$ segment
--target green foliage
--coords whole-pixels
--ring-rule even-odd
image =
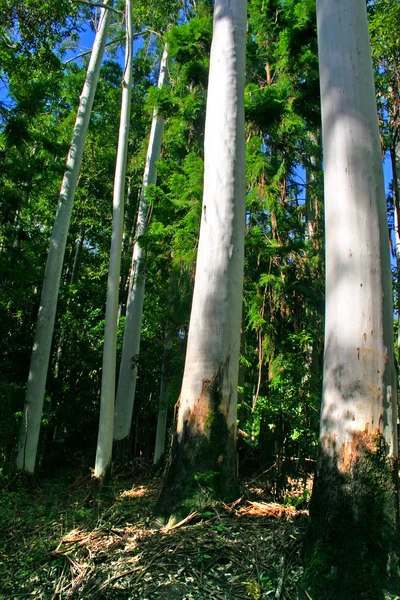
[[[368,2],[369,29],[372,49],[372,55],[375,72],[375,82],[382,142],[384,150],[394,150],[398,138],[400,125],[398,111],[400,96],[400,78],[398,68],[400,57],[400,8],[397,0],[377,0]]]

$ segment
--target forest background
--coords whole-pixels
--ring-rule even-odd
[[[271,458],[275,453],[302,459],[315,457],[319,412],[323,330],[323,215],[318,68],[314,1],[249,3],[246,104],[247,174],[246,257],[240,391],[239,424],[247,443],[258,447]],[[140,365],[133,421],[133,456],[151,457],[153,452],[167,320],[172,344],[168,358],[168,394],[171,417],[181,381],[193,281],[202,192],[205,97],[211,29],[211,5],[203,1],[180,12],[181,25],[171,25],[171,14],[156,5],[151,13],[136,7],[136,32],[144,31],[135,51],[133,95],[128,166],[128,192],[120,293],[119,351],[122,339],[132,239],[152,113],[155,103],[166,119],[157,182],[149,191],[150,228],[142,239],[147,258],[147,278],[140,354],[132,358]],[[88,56],[72,60],[71,54],[88,36],[88,25],[95,26],[96,12],[82,4],[71,17],[71,7],[59,3],[59,19],[49,14],[45,3],[34,6],[5,4],[2,49],[2,122],[1,227],[2,343],[1,396],[2,413],[1,454],[3,464],[11,458],[20,420],[49,235],[52,228],[60,182]],[[121,16],[115,15],[111,38],[119,35],[120,41],[108,46],[89,129],[64,264],[42,424],[41,459],[48,467],[91,455],[97,434],[106,284],[110,238],[112,184],[115,163],[122,68],[117,56],[121,38]],[[396,58],[396,5],[386,0],[370,4],[370,18],[384,154],[388,154],[396,136],[396,109],[389,52]],[[170,44],[169,86],[159,91],[155,87],[164,35]],[[388,186],[389,222],[393,225],[393,194]],[[176,281],[172,304],[168,282],[174,270]]]
[[[267,461],[280,454],[300,460],[315,458],[319,414],[323,336],[323,201],[318,66],[314,1],[250,2],[246,86],[247,195],[245,272],[238,427],[249,445],[259,448]],[[118,346],[121,350],[134,228],[152,114],[155,104],[166,119],[156,185],[148,189],[150,227],[141,240],[146,255],[147,272],[140,354],[131,359],[139,365],[132,431],[132,455],[150,458],[153,454],[163,359],[168,361],[169,424],[180,389],[194,273],[202,194],[204,118],[211,30],[211,2],[202,2],[180,9],[178,26],[172,23],[173,6],[134,7],[135,34],[142,34],[135,46],[127,186],[128,190],[121,274]],[[10,3],[3,4],[1,132],[1,332],[2,346],[1,391],[1,460],[4,465],[12,457],[20,421],[47,250],[76,109],[89,55],[71,59],[96,23],[98,11],[83,4],[57,3],[57,10],[50,13],[46,4]],[[40,460],[45,469],[76,460],[91,464],[97,434],[105,310],[105,297],[111,230],[111,203],[120,107],[122,16],[115,14],[110,37],[118,40],[107,46],[86,143],[64,263],[42,421]],[[390,152],[396,146],[398,121],[398,11],[395,1],[370,2],[370,21],[386,178],[392,174]],[[156,86],[164,38],[169,44],[169,85],[160,90]],[[391,246],[395,248],[392,186],[387,186]],[[174,272],[174,289],[168,284]],[[165,357],[166,341],[172,345]]]
[[[318,73],[314,2],[250,2],[246,92],[247,178],[246,259],[241,366],[239,425],[247,442],[269,453],[305,459],[315,457],[319,411],[323,329],[323,210]],[[171,26],[171,14],[161,12],[137,14],[136,32],[144,31],[135,52],[128,172],[128,194],[120,292],[119,351],[121,346],[132,240],[151,116],[155,103],[166,119],[157,183],[149,189],[151,225],[142,240],[147,258],[147,278],[140,354],[132,358],[140,365],[133,421],[133,456],[152,457],[167,321],[172,348],[168,352],[168,395],[171,415],[179,393],[194,272],[202,188],[205,99],[211,31],[211,5],[203,2],[180,12],[181,25]],[[83,5],[70,17],[71,8],[59,3],[59,22],[48,14],[46,4],[33,6],[5,4],[2,49],[2,122],[1,227],[2,343],[1,395],[2,415],[1,455],[3,464],[11,457],[19,425],[47,248],[76,107],[86,68],[87,55],[72,61],[71,50],[88,37],[88,23],[95,26],[96,13]],[[116,42],[108,47],[89,128],[64,265],[42,425],[41,460],[51,466],[94,450],[97,431],[106,285],[110,236],[112,184],[115,159],[122,70]],[[387,53],[396,57],[395,3],[384,1],[371,3],[370,16],[384,154],[388,155],[396,137],[396,102]],[[159,91],[155,88],[164,35],[170,44],[169,86]],[[389,221],[394,232],[393,195],[388,187]],[[116,15],[111,36],[121,36],[121,18]],[[172,304],[168,281],[174,270],[176,281]]]
[[[270,469],[271,491],[281,500],[294,465],[299,473],[309,471],[316,458],[319,421],[323,351],[324,272],[323,181],[315,2],[311,0],[249,1],[245,102],[246,118],[246,239],[238,418],[241,473]],[[121,352],[133,245],[137,239],[135,226],[154,106],[165,119],[157,183],[147,189],[148,228],[139,236],[146,260],[146,283],[140,352],[131,359],[138,372],[130,441],[123,451],[123,461],[153,459],[161,388],[167,391],[168,425],[170,429],[182,379],[201,211],[205,109],[212,26],[212,1],[180,4],[152,2],[134,5],[135,44],[127,181],[127,196],[119,297],[118,358]],[[1,4],[0,69],[4,89],[1,99],[0,260],[2,365],[0,375],[0,443],[1,475],[6,483],[11,471],[21,418],[45,262],[75,117],[89,56],[78,56],[81,40],[98,24],[99,10],[88,5],[58,0],[53,3],[6,1]],[[116,11],[112,23],[85,146],[63,268],[41,428],[38,462],[39,473],[51,474],[67,464],[73,470],[93,466],[98,430],[107,280],[111,239],[112,195],[118,133],[122,75],[119,45],[123,45],[124,18]],[[399,112],[399,6],[393,0],[377,0],[368,4],[383,156],[387,156],[387,173],[393,173],[387,196],[396,304],[398,300],[397,243],[394,206],[398,208]],[[168,42],[168,85],[156,88],[164,42]]]

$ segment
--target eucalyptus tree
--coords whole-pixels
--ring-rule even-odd
[[[111,18],[111,12],[103,8],[97,33],[88,67],[86,79],[81,96],[65,172],[62,183],[56,216],[50,243],[41,295],[39,311],[33,347],[20,434],[18,443],[17,468],[32,473],[34,472],[40,429],[47,374],[54,326],[59,286],[69,225],[82,157],[85,138],[88,126],[109,26]],[[112,6],[113,0],[106,0],[105,5]]]
[[[126,439],[130,434],[137,376],[137,364],[132,363],[132,358],[139,353],[146,274],[146,267],[141,238],[147,231],[149,224],[149,209],[147,199],[148,186],[156,184],[157,174],[156,164],[160,155],[164,118],[155,107],[153,114],[143,179],[143,183],[139,201],[132,258],[123,342],[117,392],[115,406],[114,439],[118,441]],[[167,70],[168,48],[166,44],[162,57],[158,81],[158,88],[161,89],[167,82]]]
[[[196,274],[183,380],[179,403],[176,432],[173,440],[171,460],[158,505],[159,511],[168,514],[187,510],[200,488],[195,478],[206,479],[216,493],[226,498],[233,496],[237,490],[236,441],[237,390],[242,300],[245,211],[244,89],[247,3],[240,0],[217,0],[214,7],[213,36],[211,50],[206,119],[205,142],[204,191]]]
[[[131,0],[126,0],[125,16],[126,20],[126,42],[124,75],[122,85],[122,95],[120,125],[114,184],[112,234],[109,272],[108,277],[103,357],[99,433],[98,438],[94,476],[98,478],[104,477],[110,466],[112,451],[115,393],[116,356],[119,289],[119,284],[121,261],[126,170],[127,162],[131,104],[133,47],[132,39],[132,7]]]
[[[368,35],[365,0],[317,0],[317,10],[325,179],[326,253],[326,308],[325,351],[320,439],[320,454],[311,505],[311,530],[309,542],[309,572],[312,598],[382,598],[386,577],[390,576],[397,535],[397,501],[394,474],[398,453],[397,426],[397,382],[393,353],[392,298],[386,208],[372,66]]]

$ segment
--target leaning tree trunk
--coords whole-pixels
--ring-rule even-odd
[[[18,469],[24,470],[30,473],[34,472],[41,422],[46,382],[56,311],[59,288],[69,226],[86,135],[89,122],[111,18],[111,10],[103,9],[101,15],[99,26],[95,39],[84,86],[81,95],[65,172],[62,183],[56,216],[51,238],[44,277],[26,392],[26,396],[19,440],[16,464]],[[105,0],[104,5],[112,6],[114,0]]]
[[[125,66],[122,87],[122,97],[119,136],[114,184],[112,234],[107,290],[104,342],[103,355],[99,430],[94,475],[97,479],[105,476],[111,464],[114,418],[117,331],[118,318],[119,282],[120,272],[123,226],[125,182],[128,148],[131,102],[132,88],[132,63],[133,59],[132,32],[132,7],[131,0],[126,0],[126,45]]]
[[[132,260],[123,342],[115,408],[114,433],[114,440],[119,441],[127,439],[130,432],[135,394],[137,374],[137,365],[131,361],[139,352],[146,276],[145,271],[145,260],[140,238],[148,229],[148,218],[147,191],[148,186],[156,183],[157,176],[156,161],[159,159],[164,121],[163,117],[154,109],[143,180],[142,190],[139,203]],[[158,82],[159,89],[167,83],[167,66],[168,50],[166,44],[162,57]]]
[[[397,530],[397,503],[394,467],[398,454],[397,429],[397,386],[393,350],[393,315],[386,207],[372,66],[369,44],[365,0],[317,0],[317,12],[325,176],[326,250],[326,319],[324,372],[319,459],[311,506],[311,528],[308,548],[310,592],[313,599],[383,598],[383,584],[394,559],[389,554],[393,551]]]
[[[246,33],[246,2],[242,0],[216,0],[214,8],[214,28],[211,52],[205,132],[205,167],[203,204],[195,283],[186,358],[177,422],[171,453],[171,460],[158,505],[159,514],[170,515],[188,511],[203,485],[220,497],[231,498],[237,493],[236,427],[238,370],[239,362],[243,275],[245,215],[244,81]]]

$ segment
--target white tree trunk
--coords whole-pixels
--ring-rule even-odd
[[[393,350],[393,310],[387,217],[376,104],[365,0],[317,0],[317,20],[325,177],[326,252],[326,304],[325,349],[319,457],[310,508],[310,525],[307,544],[306,569],[310,598],[332,600],[339,598],[380,598],[392,571],[398,545],[397,442],[397,382]]]
[[[236,432],[238,367],[239,363],[243,276],[245,215],[245,155],[243,99],[246,25],[246,3],[242,0],[220,0],[215,3],[214,14],[214,28],[210,62],[205,135],[205,160],[203,204],[195,283],[186,357],[177,428],[178,440],[182,436],[185,423],[202,393],[204,382],[213,380],[221,370],[222,383],[220,411],[225,415],[228,428]]]
[[[114,184],[112,234],[107,291],[103,357],[99,429],[94,476],[98,478],[104,477],[111,464],[114,418],[117,328],[118,323],[119,287],[123,226],[125,184],[129,134],[132,84],[132,61],[133,57],[132,32],[132,9],[131,0],[126,0],[126,51],[122,95],[120,123],[117,155]]]
[[[82,91],[64,176],[62,183],[57,211],[49,248],[41,296],[29,373],[23,417],[17,451],[16,467],[30,473],[34,472],[40,429],[46,382],[56,311],[59,288],[68,232],[86,134],[89,122],[112,12],[103,8],[101,15],[99,26],[95,39],[84,86]],[[105,4],[111,6],[114,0],[106,0]]]
[[[146,276],[145,269],[145,261],[139,237],[146,232],[149,225],[147,199],[146,194],[148,186],[156,183],[157,176],[156,163],[160,154],[164,120],[155,108],[153,115],[142,188],[139,204],[135,235],[136,239],[134,243],[126,312],[126,316],[115,409],[114,440],[122,440],[128,437],[130,432],[135,394],[137,374],[137,365],[132,363],[132,358],[139,353]],[[158,83],[159,89],[167,83],[167,66],[168,50],[165,46],[161,62]]]
[[[160,512],[172,515],[184,507],[189,509],[199,491],[195,478],[196,473],[204,473],[216,495],[229,499],[237,493],[236,422],[244,255],[245,210],[245,158],[244,101],[246,29],[247,6],[245,0],[216,0],[214,7],[214,19],[206,115],[204,190],[196,273],[185,366],[175,435],[171,453],[171,461],[158,505]]]
[[[306,169],[306,186],[305,190],[306,214],[306,240],[310,242],[314,242],[318,228],[319,208],[319,201],[316,196],[316,192],[313,188],[313,184],[316,179],[316,173],[317,169],[322,171],[322,167],[314,153],[310,156],[311,169]],[[320,141],[318,133],[312,132],[308,132],[308,140],[313,143],[314,146],[320,146]]]
[[[381,433],[386,441],[389,455],[397,457],[397,391],[393,349],[392,296],[386,206],[373,75],[366,16],[365,0],[318,0],[317,5],[325,178],[326,249],[326,317],[323,398],[321,420],[321,440],[326,452],[333,458],[340,448],[345,455],[353,449],[357,432]]]
[[[155,449],[153,461],[154,466],[158,465],[164,455],[167,425],[168,407],[168,381],[169,383],[168,371],[169,361],[172,344],[171,332],[167,329],[166,333],[165,346],[162,368],[160,389],[158,415],[157,423]]]

